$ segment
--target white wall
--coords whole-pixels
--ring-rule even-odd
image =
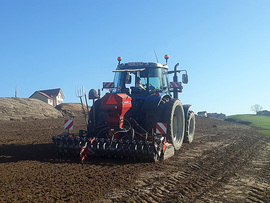
[[[59,93],[56,98],[56,105],[60,105],[59,104],[63,103],[63,99],[60,92]]]

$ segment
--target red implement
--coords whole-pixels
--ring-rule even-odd
[[[131,101],[131,97],[124,93],[107,93],[101,100],[102,103],[100,108],[108,112],[108,122],[110,126],[122,128],[123,126],[124,116],[127,111],[132,107]]]

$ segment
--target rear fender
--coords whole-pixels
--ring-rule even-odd
[[[157,108],[160,104],[162,100],[162,99],[167,97],[170,98],[170,96],[166,94],[161,94],[158,96],[147,96],[145,99],[144,103],[142,107],[142,110],[152,110]]]

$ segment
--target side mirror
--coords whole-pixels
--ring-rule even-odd
[[[187,74],[183,74],[182,77],[182,82],[185,84],[189,83],[188,82],[188,75]]]
[[[132,83],[132,79],[131,75],[127,74],[125,83],[127,84],[131,84]]]
[[[98,99],[99,97],[99,96],[96,90],[95,89],[91,89],[89,92],[89,99]]]

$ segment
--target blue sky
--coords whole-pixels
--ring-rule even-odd
[[[192,104],[194,112],[203,111],[223,113],[228,115],[250,113],[250,107],[255,104],[259,104],[265,109],[270,110],[270,96],[269,92],[270,82],[270,0],[210,0],[140,1],[123,1],[59,0],[55,1],[47,0],[0,0],[0,61],[1,79],[0,97],[13,97],[17,85],[19,97],[28,98],[34,91],[61,87],[66,98],[64,102],[80,102],[75,95],[75,87],[84,86],[86,90],[102,88],[102,82],[113,81],[113,71],[117,65],[117,57],[121,56],[124,62],[145,61],[156,62],[154,49],[160,61],[165,63],[164,55],[169,53],[170,57],[168,64],[171,70],[178,61],[181,69],[187,69],[189,76],[189,84],[185,85],[180,97],[183,104]]]

